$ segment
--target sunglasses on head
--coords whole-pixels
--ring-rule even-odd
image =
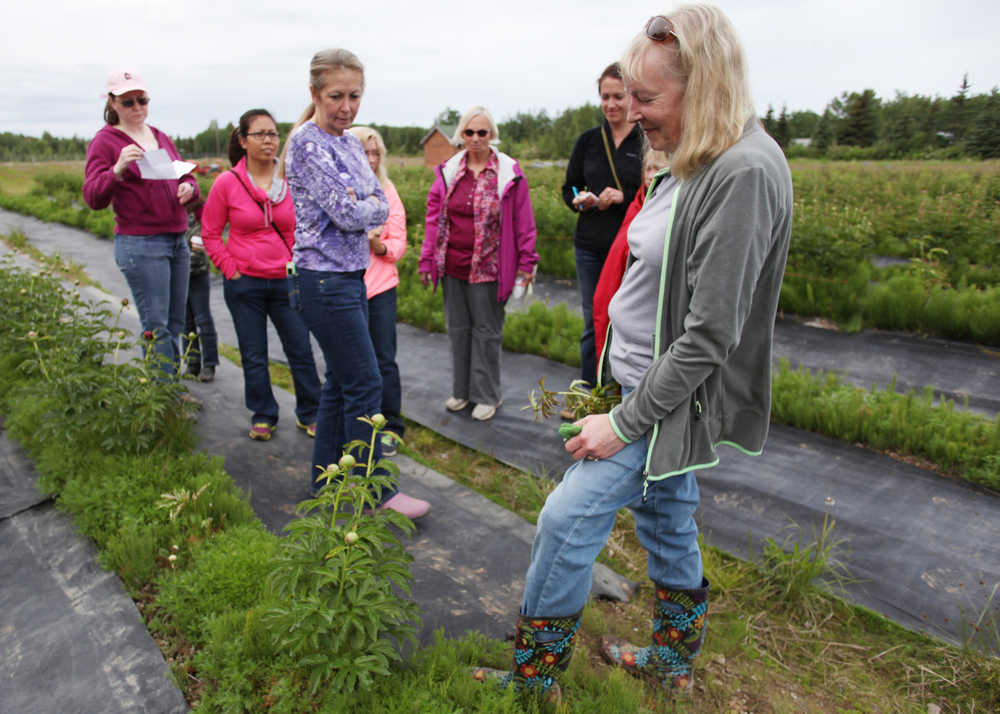
[[[477,135],[481,138],[486,138],[489,134],[489,130],[483,129],[475,130],[466,128],[463,133],[467,137],[471,137]]]
[[[131,108],[138,102],[139,105],[144,106],[148,104],[150,100],[148,96],[141,96],[134,99],[133,98],[123,99],[119,100],[122,106],[127,108]]]
[[[668,40],[671,36],[675,39],[677,39],[674,25],[671,20],[661,15],[657,15],[650,18],[645,27],[645,33],[648,38],[657,42],[662,42]]]

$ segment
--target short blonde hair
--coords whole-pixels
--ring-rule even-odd
[[[480,115],[487,119],[491,131],[490,144],[499,143],[499,129],[491,113],[483,106],[473,106],[466,111],[462,116],[451,140],[451,143],[456,146],[461,146],[463,142],[462,134],[473,118]]]
[[[672,173],[680,178],[687,178],[709,163],[740,139],[746,122],[755,115],[753,107],[743,47],[730,21],[719,8],[708,5],[685,5],[666,15],[674,25],[675,32],[664,42],[655,42],[641,32],[633,39],[621,62],[626,85],[641,79],[643,58],[651,47],[658,45],[664,49],[668,59],[662,69],[666,73],[679,79],[684,87],[682,118],[682,134],[679,145],[670,157]]]
[[[377,130],[372,127],[362,126],[354,126],[346,130],[359,139],[362,145],[365,146],[369,139],[374,139],[380,157],[378,168],[376,175],[383,188],[389,181],[386,167],[386,159],[387,151],[386,146],[381,136]]]
[[[664,151],[656,150],[647,147],[646,151],[643,158],[642,167],[643,174],[645,174],[646,170],[653,166],[659,166],[663,168],[670,166],[670,158]]]

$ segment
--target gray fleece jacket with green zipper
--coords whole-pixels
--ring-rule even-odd
[[[742,138],[708,165],[680,184],[665,237],[654,344],[656,358],[636,387],[610,414],[611,425],[625,443],[650,435],[644,477],[653,481],[718,464],[717,446],[725,443],[752,454],[760,454],[767,437],[771,398],[771,353],[774,321],[791,234],[793,203],[792,175],[782,151],[753,118],[747,123]],[[602,371],[607,378],[610,369],[602,355]]]

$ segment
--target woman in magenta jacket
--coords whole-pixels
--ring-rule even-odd
[[[163,149],[172,160],[181,159],[174,144],[166,134],[146,123],[150,99],[143,80],[132,71],[115,71],[109,75],[107,100],[104,111],[105,126],[96,134],[87,149],[83,197],[89,207],[97,211],[111,205],[115,216],[114,254],[117,265],[125,277],[133,296],[143,330],[154,334],[154,349],[161,357],[160,367],[168,374],[175,374],[179,361],[179,339],[185,325],[190,253],[185,237],[188,226],[187,206],[196,206],[200,195],[197,183],[189,173],[180,179],[144,179],[136,163],[146,152]]]
[[[428,195],[424,239],[418,271],[423,286],[442,281],[446,326],[451,345],[453,368],[453,389],[444,406],[450,411],[460,411],[473,401],[472,418],[483,421],[493,417],[501,403],[500,360],[505,305],[518,279],[525,285],[531,282],[538,256],[535,250],[536,229],[528,183],[517,162],[491,145],[498,140],[498,129],[489,111],[479,105],[468,110],[460,121],[452,143],[463,142],[465,149],[435,169],[435,180]]]
[[[281,341],[292,375],[296,397],[297,426],[311,436],[315,436],[315,425],[321,389],[308,332],[298,313],[290,303],[285,266],[291,261],[295,238],[296,217],[287,184],[278,171],[276,159],[280,139],[274,118],[265,109],[252,109],[243,114],[230,139],[229,156],[233,169],[220,175],[214,183],[202,212],[202,237],[206,251],[224,276],[224,296],[236,329],[244,375],[246,407],[252,411],[250,439],[268,441],[278,424],[278,407],[270,383],[266,319],[271,318]],[[222,232],[228,222],[230,228],[228,240],[223,243]]]

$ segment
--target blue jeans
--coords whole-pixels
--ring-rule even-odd
[[[697,539],[697,527],[693,515],[700,499],[694,472],[649,483],[646,504],[642,503],[643,477],[647,440],[643,438],[629,444],[609,459],[576,462],[568,469],[561,483],[548,497],[539,517],[528,570],[521,613],[530,616],[558,617],[574,615],[583,609],[590,591],[594,563],[612,530],[617,510],[627,506],[633,513],[638,539],[648,554],[647,567],[649,576],[655,583],[677,589],[695,589],[702,585],[702,561]]]
[[[203,366],[217,366],[219,362],[217,334],[210,308],[210,291],[211,279],[209,271],[190,275],[184,334],[182,341],[182,353],[186,355],[187,363],[198,371]],[[196,338],[190,341],[188,336],[196,333]]]
[[[315,423],[319,406],[321,389],[308,332],[299,314],[290,308],[286,279],[269,279],[243,275],[235,280],[226,280],[223,285],[224,298],[232,316],[240,350],[244,379],[245,405],[253,412],[252,423],[264,422],[274,425],[278,423],[278,404],[274,397],[270,380],[267,333],[267,319],[271,319],[279,336],[292,376],[296,398],[296,414],[299,421],[305,424]]]
[[[372,440],[372,428],[358,418],[378,414],[381,403],[381,379],[368,325],[368,304],[363,270],[346,273],[300,269],[298,279],[300,291],[299,308],[306,327],[314,335],[322,349],[327,369],[320,400],[310,480],[315,485],[315,479],[326,466],[339,460],[347,443],[360,439],[366,446],[353,452],[359,464],[367,462],[368,446]],[[381,459],[381,441],[375,439],[373,459],[376,463]],[[387,490],[382,493],[382,502],[392,497],[396,492]]]
[[[168,374],[176,374],[179,358],[179,339],[184,328],[188,287],[190,252],[183,232],[175,233],[138,236],[115,234],[114,251],[116,263],[126,279],[133,297],[143,330],[151,332],[155,337],[154,349],[162,358],[161,369]]]
[[[592,386],[597,384],[596,376],[597,361],[594,324],[593,319],[593,299],[596,288],[608,251],[592,251],[576,246],[574,250],[578,286],[580,291],[582,312],[584,319],[584,329],[580,343],[581,367],[581,378]]]
[[[401,415],[401,383],[396,357],[397,344],[396,335],[397,307],[397,289],[394,287],[368,299],[369,330],[378,365],[382,383],[381,412],[387,419],[387,429],[402,437],[406,428]]]

